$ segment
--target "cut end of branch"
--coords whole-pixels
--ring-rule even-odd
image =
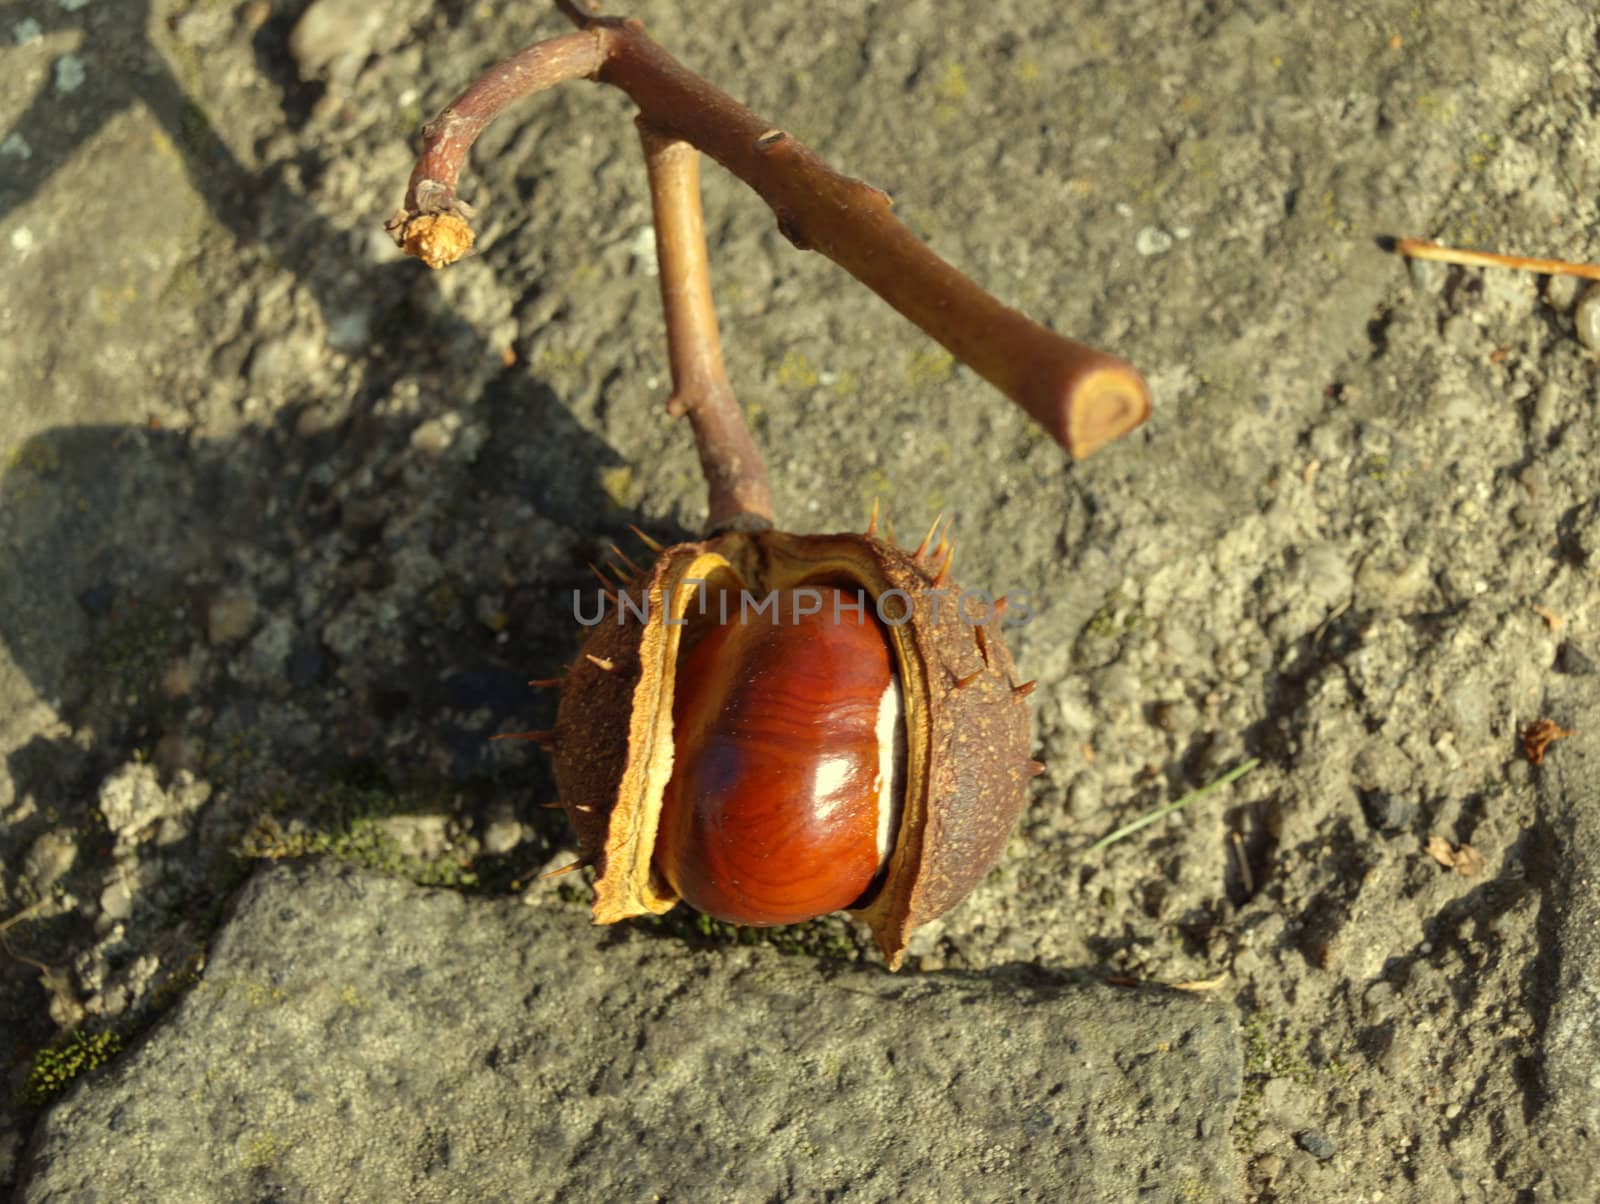
[[[1150,413],[1151,403],[1147,385],[1140,374],[1123,364],[1113,363],[1090,370],[1075,382],[1062,399],[1059,425],[1052,432],[1073,458],[1083,458],[1105,444],[1122,436],[1143,423]]]
[[[424,262],[429,268],[438,269],[460,260],[473,246],[475,235],[467,219],[454,211],[409,215],[400,213],[387,226],[405,253]]]

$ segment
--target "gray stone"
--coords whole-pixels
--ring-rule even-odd
[[[1369,822],[1374,828],[1384,831],[1395,831],[1405,828],[1417,815],[1417,805],[1412,799],[1394,794],[1387,790],[1376,789],[1361,792],[1361,804]]]
[[[1576,644],[1570,641],[1565,641],[1558,647],[1556,666],[1561,673],[1571,676],[1589,676],[1595,674],[1595,666],[1593,660]]]
[[[290,34],[289,49],[303,80],[328,79],[344,83],[357,72],[369,56],[395,45],[407,32],[410,24],[422,10],[418,0],[403,0],[399,3],[375,5],[363,0],[315,0],[303,12]]]
[[[105,779],[99,791],[98,805],[108,827],[121,844],[133,842],[160,820],[192,813],[205,803],[211,792],[209,784],[195,779],[192,774],[180,771],[169,790],[163,788],[153,766],[129,762]]]
[[[1600,1033],[1600,730],[1586,723],[1584,729],[1548,749],[1538,772],[1539,808],[1553,838],[1552,856],[1563,869],[1553,877],[1549,894],[1555,938],[1553,992],[1541,1043],[1541,1066],[1546,1103],[1539,1117],[1547,1146],[1555,1155],[1550,1175],[1576,1199],[1592,1198],[1594,1165],[1587,1135],[1600,1132],[1600,1061],[1595,1058],[1596,1033]],[[1600,689],[1589,677],[1562,680],[1570,685],[1563,701],[1585,716],[1600,714]]]
[[[796,1198],[1113,1199],[1238,1198],[1229,1129],[1242,1066],[1232,1013],[1188,996],[1062,985],[1008,973],[892,976],[875,968],[842,972],[764,949],[693,950],[637,932],[595,929],[580,908],[471,900],[321,862],[264,869],[243,891],[197,986],[137,1049],[58,1104],[40,1123],[22,1199],[351,1199],[384,1200]]]
[[[1555,274],[1548,277],[1545,285],[1544,298],[1547,305],[1558,312],[1564,313],[1572,309],[1584,285],[1581,278],[1567,274]]]
[[[1324,1161],[1334,1156],[1338,1150],[1334,1142],[1319,1130],[1307,1129],[1294,1134],[1297,1145],[1320,1161]]]
[[[39,836],[30,847],[23,863],[23,873],[36,896],[43,897],[50,889],[72,866],[78,856],[78,843],[70,834],[57,831],[47,831]]]
[[[66,54],[57,59],[54,65],[54,81],[56,92],[63,94],[69,94],[77,91],[86,80],[87,74],[83,61],[78,55]]]
[[[268,393],[288,392],[306,383],[316,368],[320,349],[316,340],[304,331],[291,331],[264,341],[256,347],[250,358],[249,379],[252,389]]]
[[[1574,311],[1574,328],[1580,342],[1591,351],[1600,352],[1600,284],[1590,285],[1580,298]]]

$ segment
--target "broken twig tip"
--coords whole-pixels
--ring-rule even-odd
[[[436,270],[458,261],[470,251],[475,240],[475,234],[467,220],[456,212],[399,214],[386,226],[406,255],[419,259],[429,267]]]

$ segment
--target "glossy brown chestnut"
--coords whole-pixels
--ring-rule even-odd
[[[552,742],[557,785],[586,865],[593,867],[597,923],[668,911],[683,898],[742,923],[775,923],[841,906],[870,928],[891,969],[900,965],[911,930],[951,909],[981,881],[1003,851],[1037,765],[1030,757],[1029,683],[1017,683],[996,610],[975,619],[956,606],[947,548],[903,551],[868,534],[798,535],[772,531],[734,532],[667,548],[613,598],[614,610],[593,627],[563,686]],[[799,795],[834,796],[815,785],[834,772],[861,781],[875,764],[865,745],[868,713],[886,676],[879,660],[867,676],[809,672],[806,636],[753,629],[714,635],[730,599],[837,588],[884,620],[872,630],[900,692],[903,753],[893,760],[901,780],[888,821],[886,865],[866,856],[864,810],[835,833],[809,819],[768,813],[761,781],[813,784]],[[802,907],[798,897],[829,876],[812,870],[844,860],[853,867]],[[759,757],[741,733],[746,718],[774,737]],[[734,787],[721,790],[718,760],[733,764]],[[853,748],[845,766],[824,771],[837,749]],[[750,878],[763,879],[758,899],[747,898]],[[763,849],[784,868],[773,872],[762,866]],[[733,803],[706,806],[699,800],[709,792]]]
[[[875,617],[845,591],[829,588],[776,594],[773,605],[756,616],[736,616],[706,632],[680,663],[674,710],[675,763],[664,796],[654,857],[656,866],[674,891],[697,910],[724,921],[757,926],[796,923],[850,907],[865,895],[888,860],[896,830],[904,753],[899,686],[886,634]]]

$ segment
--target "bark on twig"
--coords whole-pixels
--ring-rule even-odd
[[[770,528],[773,524],[772,502],[764,468],[725,373],[710,282],[699,187],[698,152],[686,142],[661,134],[639,121],[651,192],[660,282],[667,327],[673,389],[668,412],[689,416],[709,493],[707,533]]]
[[[678,63],[646,35],[639,21],[586,16],[571,2],[559,6],[582,30],[533,46],[489,71],[424,130],[425,147],[411,180],[404,209],[389,226],[403,246],[436,267],[470,247],[469,215],[454,195],[461,166],[474,138],[512,100],[582,75],[619,87],[635,101],[650,129],[703,150],[754,189],[775,212],[781,230],[798,248],[822,251],[1023,408],[1073,456],[1082,456],[1140,424],[1149,412],[1149,394],[1143,378],[1124,361],[1056,334],[1002,304],[940,258],[893,216],[886,193],[833,171],[814,153]]]

